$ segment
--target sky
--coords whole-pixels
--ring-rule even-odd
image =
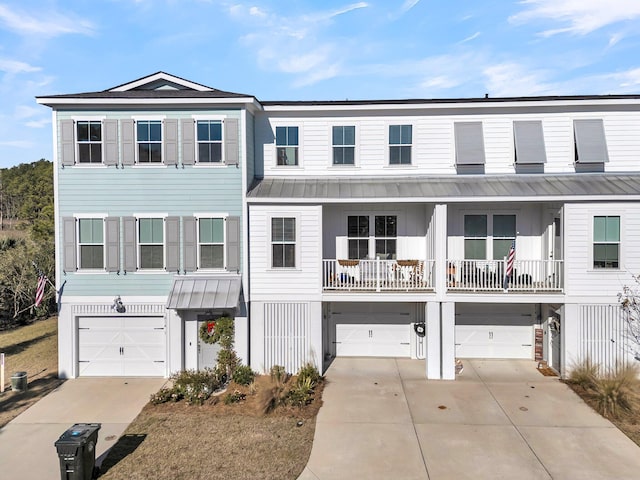
[[[0,0],[0,169],[44,159],[52,160],[51,109],[36,103],[35,96],[100,91],[161,71],[221,90],[253,95],[260,100],[345,100],[428,98],[462,98],[552,95],[640,94],[640,0],[366,0],[279,0]]]

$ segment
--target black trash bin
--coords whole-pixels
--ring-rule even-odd
[[[11,386],[13,391],[26,391],[28,384],[27,372],[22,371],[20,372],[15,372],[11,377]]]
[[[101,427],[101,423],[79,423],[74,425],[62,434],[55,444],[59,458],[61,479],[64,480],[90,480],[95,477],[95,452],[98,436],[98,432]]]

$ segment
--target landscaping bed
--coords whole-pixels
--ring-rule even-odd
[[[271,375],[256,376],[253,384],[243,385],[231,382],[224,391],[211,396],[201,405],[190,404],[184,399],[176,402],[170,401],[156,405],[149,403],[127,429],[123,436],[109,452],[101,467],[101,478],[112,480],[123,479],[296,479],[304,468],[310,455],[315,429],[315,418],[320,407],[323,382],[319,381],[313,391],[313,400],[301,406],[293,406],[283,402],[265,412],[265,398],[270,397],[275,384]],[[292,376],[285,384],[294,386],[298,377]],[[228,395],[244,399],[232,402],[225,401]]]

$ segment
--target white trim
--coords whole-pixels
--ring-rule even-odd
[[[98,115],[85,114],[81,115],[73,115],[69,118],[75,122],[82,121],[103,121],[107,119],[107,115]]]
[[[194,214],[196,221],[196,255],[197,259],[196,264],[196,271],[201,272],[209,272],[226,271],[227,267],[227,227],[226,222],[229,215],[218,215],[214,214],[203,216],[205,215],[198,215]],[[222,242],[223,252],[222,258],[223,262],[222,267],[201,267],[201,248],[199,221],[202,219],[221,219],[223,222],[222,228],[223,238]],[[219,243],[207,243],[204,245],[219,245]]]
[[[73,217],[77,225],[75,229],[75,246],[77,262],[76,268],[76,272],[87,273],[106,273],[106,252],[107,248],[106,241],[106,229],[105,220],[108,215],[97,214],[91,214],[83,215],[75,213]],[[102,220],[102,242],[99,244],[82,244],[80,241],[80,220]],[[101,245],[103,249],[103,260],[102,258],[103,268],[82,268],[81,265],[82,260],[81,249],[83,245],[92,246],[96,246]]]
[[[78,214],[80,213],[76,213],[72,215],[75,220],[82,219],[104,219],[108,217],[109,217],[109,215],[105,213],[86,213]]]
[[[338,121],[333,121],[328,123],[328,137],[332,140],[329,145],[328,166],[329,169],[337,169],[341,170],[346,169],[360,169],[360,164],[359,157],[360,151],[359,147],[360,141],[360,121],[351,121],[346,118],[344,122]],[[354,142],[353,146],[354,150],[354,164],[334,164],[334,147],[351,147],[351,145],[334,145],[333,132],[333,127],[354,127]]]
[[[224,115],[216,114],[212,115],[208,114],[192,114],[190,118],[194,119],[194,123],[198,121],[208,120],[225,122],[224,121],[225,119],[230,118],[228,115]]]
[[[144,214],[138,215],[134,214],[136,226],[136,267],[135,274],[148,274],[169,273],[166,269],[167,239],[166,238],[166,222],[167,214]],[[163,228],[163,243],[162,241],[163,253],[162,258],[163,262],[161,268],[141,268],[141,260],[140,249],[142,245],[139,240],[140,238],[140,219],[161,219]],[[143,244],[146,245],[160,245],[158,244]]]
[[[215,213],[203,212],[205,213],[195,212],[197,213],[193,213],[193,215],[196,219],[203,218],[226,218],[232,215],[228,213]]]
[[[446,201],[447,204],[456,203],[467,203],[472,202],[476,203],[515,202],[533,202],[537,203],[548,202],[562,202],[566,203],[589,202],[601,202],[616,201],[627,202],[640,201],[640,195],[630,195],[626,196],[614,195],[590,196],[586,195],[568,196],[532,196],[519,197],[497,196],[476,198],[472,197],[377,197],[348,198],[328,197],[303,198],[293,197],[246,197],[247,204],[310,204],[342,204],[365,203],[373,204],[382,203],[442,203]]]
[[[267,233],[268,263],[267,270],[276,272],[281,271],[296,271],[300,269],[300,260],[299,256],[300,250],[300,219],[301,215],[300,212],[295,213],[287,212],[272,212],[267,214],[267,222],[266,229]],[[272,218],[293,218],[295,221],[294,267],[273,267],[273,251],[272,247],[274,243],[272,239]],[[291,244],[291,242],[284,242],[287,244]]]
[[[589,250],[588,255],[589,263],[587,266],[587,272],[592,273],[617,274],[624,273],[623,250],[623,240],[625,240],[625,232],[624,217],[622,213],[604,209],[602,211],[597,207],[589,212],[590,217],[589,246],[588,244]],[[595,243],[613,244],[616,242],[595,242],[594,237],[594,222],[596,217],[617,217],[619,220],[619,241],[617,242],[618,248],[618,268],[610,267],[594,268],[594,247]]]
[[[203,118],[194,118],[194,137],[195,159],[194,166],[201,167],[219,167],[226,166],[225,159],[225,119],[228,117],[223,117],[219,119],[212,116],[203,116]],[[221,127],[221,138],[219,142],[221,146],[221,154],[219,162],[201,162],[199,158],[199,145],[200,141],[198,139],[198,122],[219,122]],[[202,143],[218,143],[218,141],[208,141]]]
[[[191,89],[204,92],[213,90],[212,88],[199,84],[162,72],[158,72],[158,73],[144,77],[135,81],[127,83],[111,89],[108,91],[115,92],[122,92],[132,90],[138,87],[153,83],[159,80],[163,80]]]
[[[167,115],[133,115],[129,118],[131,119],[135,122],[142,121],[163,121],[167,119]],[[136,134],[136,138],[137,140],[137,136]]]
[[[386,153],[385,157],[386,163],[383,168],[399,168],[415,167],[415,154],[414,135],[415,127],[414,123],[402,123],[390,122],[386,124]],[[401,127],[406,126],[411,126],[411,144],[406,144],[399,143],[397,144],[390,144],[390,128],[393,126],[397,126]],[[391,147],[402,147],[408,145],[411,149],[411,162],[407,164],[390,164],[391,156]]]
[[[165,116],[160,116],[152,117],[143,116],[139,117],[132,117],[134,121],[134,166],[143,167],[145,168],[150,167],[167,166],[165,162]],[[161,130],[161,138],[160,142],[150,140],[142,143],[138,138],[138,122],[160,122]],[[161,162],[140,162],[139,153],[139,149],[140,143],[155,144],[160,144],[161,148]]]

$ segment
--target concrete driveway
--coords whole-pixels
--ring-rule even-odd
[[[299,478],[303,480],[371,479],[540,479],[619,480],[640,478],[640,448],[610,423],[595,413],[576,395],[556,378],[541,376],[534,361],[508,360],[464,360],[464,372],[454,381],[427,381],[424,361],[401,359],[355,358],[337,358],[328,370],[323,406],[318,415],[313,448],[307,467]]]
[[[156,391],[165,383],[167,379],[131,378],[80,378],[66,381],[60,387],[43,398],[0,430],[0,478],[7,479],[60,480],[59,462],[54,444],[61,434],[75,423],[102,423],[96,448],[97,459],[114,445],[119,437],[148,401],[150,394]]]

